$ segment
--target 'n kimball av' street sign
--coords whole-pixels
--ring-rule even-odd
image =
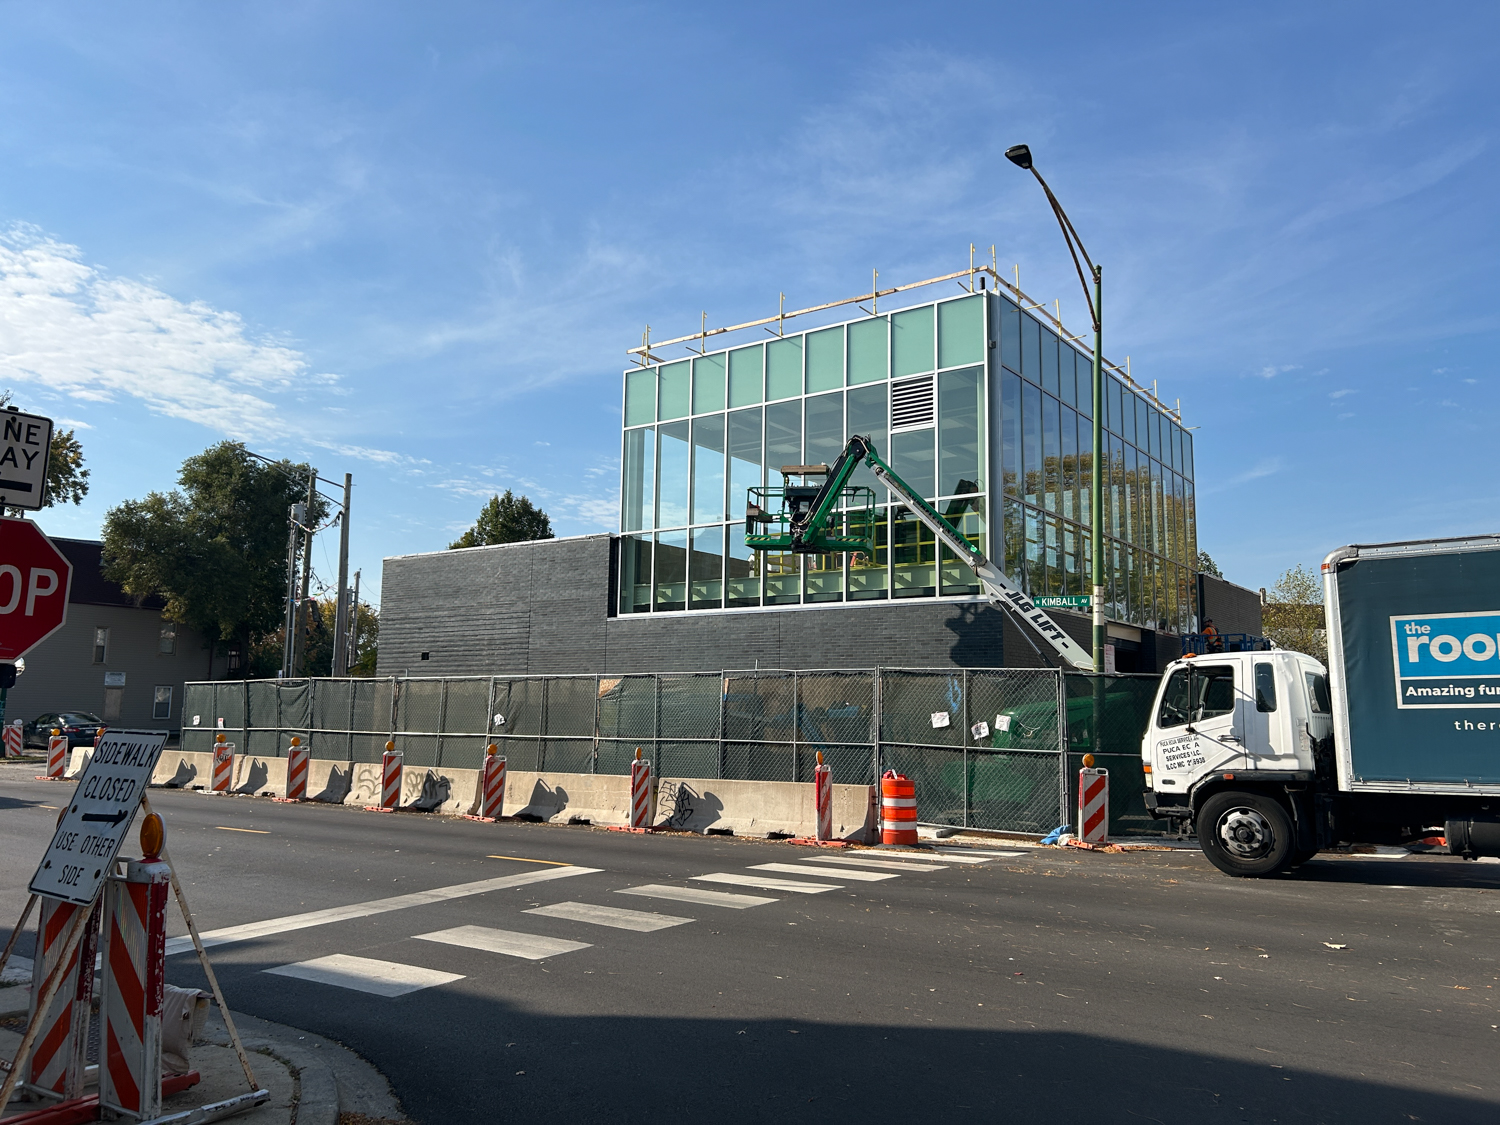
[[[1087,610],[1091,608],[1091,597],[1087,595],[1042,595],[1032,597],[1031,600],[1035,606],[1041,609],[1070,609]]]
[[[44,857],[30,883],[30,892],[81,905],[92,903],[104,878],[110,874],[167,738],[166,731],[109,731],[96,747]]]

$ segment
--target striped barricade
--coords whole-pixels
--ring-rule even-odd
[[[631,763],[631,789],[630,828],[646,830],[651,826],[654,801],[653,787],[651,783],[651,764],[641,756],[641,751],[637,749],[637,756]]]
[[[820,762],[814,769],[814,789],[816,820],[816,840],[829,842],[832,838],[832,790],[831,767]]]
[[[6,757],[21,757],[24,749],[24,736],[22,720],[16,720],[4,726],[3,737]]]
[[[394,749],[394,741],[387,741],[385,750],[382,756],[382,780],[380,801],[378,805],[364,806],[365,811],[396,812],[400,806],[404,753]]]
[[[287,803],[297,803],[307,800],[310,754],[309,750],[301,745],[300,737],[292,736],[287,755],[287,777],[285,797],[272,798],[277,801]]]
[[[214,793],[227,794],[231,791],[234,762],[234,745],[222,740],[226,737],[220,733],[213,747],[212,769],[210,791]]]
[[[1079,770],[1077,839],[1087,843],[1106,843],[1108,834],[1108,769],[1100,767],[1096,768],[1084,767]]]
[[[37,779],[56,780],[64,780],[70,750],[68,738],[54,730],[49,737],[47,771],[45,775],[40,775]]]
[[[141,1119],[159,1116],[162,1098],[161,1017],[164,989],[165,915],[171,877],[169,865],[159,860],[126,860],[124,875],[111,877],[105,887],[99,1083],[100,1105]]]
[[[97,907],[82,907],[41,896],[37,943],[39,954],[34,958],[30,1017],[35,1019],[35,1007],[45,982],[57,964],[72,923],[80,910],[92,910],[84,935],[75,948],[65,971],[65,976],[45,1016],[25,1072],[26,1085],[70,1099],[79,1097],[83,1091],[94,978],[93,970],[99,931]],[[79,964],[89,965],[88,972],[79,973]]]
[[[489,823],[497,821],[502,817],[506,782],[506,758],[497,754],[497,746],[490,744],[482,761],[480,781],[479,807],[477,815],[464,814],[464,818]]]
[[[913,845],[918,843],[917,814],[914,781],[889,769],[881,778],[881,816],[882,844]]]

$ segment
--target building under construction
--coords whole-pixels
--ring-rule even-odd
[[[853,483],[874,489],[875,504],[847,513],[847,524],[870,549],[836,554],[775,553],[746,546],[746,494],[782,482],[782,467],[834,462],[851,434],[868,436],[897,473],[1054,616],[1087,646],[1092,413],[1103,416],[1105,585],[1110,639],[1119,671],[1154,671],[1180,651],[1178,638],[1208,616],[1238,617],[1249,592],[1197,575],[1193,436],[1178,411],[1108,363],[1102,402],[1092,401],[1091,357],[1055,316],[991,269],[983,268],[659,343],[644,339],[623,376],[620,517],[617,533],[386,559],[379,670],[442,674],[899,666],[989,667],[1056,663],[1049,651],[984,597],[975,574],[861,466]],[[959,293],[911,305],[903,297],[956,282]],[[841,306],[860,315],[830,325]]]

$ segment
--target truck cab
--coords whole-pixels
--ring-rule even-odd
[[[1154,816],[1195,824],[1203,850],[1219,869],[1233,875],[1263,875],[1286,869],[1311,857],[1320,846],[1313,792],[1320,773],[1331,782],[1333,718],[1326,669],[1310,656],[1285,650],[1194,655],[1172,663],[1165,672],[1140,750],[1147,783],[1146,804]]]

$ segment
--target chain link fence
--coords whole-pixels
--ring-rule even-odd
[[[1078,760],[1088,751],[1112,767],[1112,833],[1159,830],[1144,817],[1138,747],[1157,682],[1154,676],[1087,676],[1042,669],[882,669],[872,670],[785,671],[776,670],[573,676],[328,679],[194,683],[186,685],[182,749],[207,753],[220,729],[234,743],[260,756],[283,756],[292,735],[300,736],[315,758],[373,763],[390,739],[412,767],[478,768],[487,744],[494,742],[512,770],[624,774],[639,747],[659,777],[811,782],[819,752],[838,783],[872,784],[889,768],[913,778],[924,823],[1041,833],[1073,818]]]

